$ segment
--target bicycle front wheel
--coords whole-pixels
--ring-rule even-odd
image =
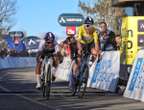
[[[79,98],[83,98],[83,96],[84,96],[86,91],[87,83],[89,72],[89,71],[88,67],[85,67],[84,69],[82,78],[79,83],[78,90],[78,96]]]
[[[47,81],[46,92],[46,96],[48,100],[50,96],[51,81],[51,66],[49,64],[47,74]]]
[[[49,99],[50,95],[51,81],[51,67],[52,66],[48,65],[49,66],[44,68],[48,70],[44,71],[46,72],[45,77],[45,79],[43,87],[43,96],[47,98],[47,101]]]

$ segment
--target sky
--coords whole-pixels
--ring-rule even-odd
[[[26,31],[28,35],[37,35],[37,34],[46,32],[50,31],[55,33],[59,36],[62,36],[62,38],[65,34],[65,27],[60,26],[57,20],[60,14],[65,13],[75,13],[79,12],[78,4],[78,0],[17,0],[17,12],[15,16],[14,17],[16,23],[12,29],[13,30],[18,31],[18,30],[22,31]]]
[[[15,16],[14,15],[15,24],[13,28],[12,27],[12,31],[23,31],[27,32],[27,35],[40,35],[40,33],[50,32],[48,31],[50,31],[54,33],[58,36],[61,37],[65,37],[65,27],[60,26],[58,22],[58,18],[60,14],[65,13],[76,13],[80,12],[80,8],[78,6],[78,1],[80,0],[17,0],[17,4],[16,6],[17,12]],[[81,0],[84,1],[91,1],[89,0]]]

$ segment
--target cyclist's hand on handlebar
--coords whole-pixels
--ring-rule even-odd
[[[102,50],[99,50],[98,53],[100,56],[102,52]]]
[[[94,48],[91,49],[91,54],[94,56],[98,56],[100,53],[100,51]]]
[[[78,55],[80,55],[81,57],[82,52],[83,51],[79,49],[78,51]]]
[[[38,61],[42,62],[43,60],[41,56],[38,56]]]

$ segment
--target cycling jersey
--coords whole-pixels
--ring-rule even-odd
[[[55,41],[52,47],[53,48],[46,48],[45,41],[46,40],[42,39],[39,44],[37,56],[37,62],[39,62],[39,58],[40,56],[43,60],[45,55],[46,54],[51,53],[49,54],[53,53],[54,54],[58,52],[59,51],[59,47],[57,42]]]
[[[77,40],[81,43],[84,44],[88,44],[93,42],[94,40],[94,43],[98,43],[98,36],[96,32],[96,30],[93,26],[94,31],[91,33],[86,32],[86,30],[84,26],[80,26],[78,30]]]
[[[45,40],[41,40],[38,48],[38,51],[42,51],[44,49],[45,45]],[[59,47],[57,42],[55,40],[54,45],[53,49],[54,47],[55,49],[55,53],[59,51]]]

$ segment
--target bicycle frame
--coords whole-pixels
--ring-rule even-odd
[[[52,68],[52,58],[47,56],[44,57],[46,58],[44,58],[42,67],[46,68],[42,71],[42,74],[43,76],[48,76],[45,74],[49,73],[46,71],[48,71],[48,67],[51,66]],[[52,69],[51,72],[52,74]],[[45,78],[46,78],[47,77],[45,77]],[[45,79],[45,81],[46,81],[46,80]],[[46,82],[45,83],[46,85]]]
[[[43,67],[42,80],[42,87],[43,97],[45,97],[46,95],[47,99],[48,100],[50,96],[50,94],[51,83],[52,77],[52,63],[53,61],[52,56],[45,56],[43,63]]]
[[[79,76],[78,74],[78,79],[81,81],[84,75],[83,74],[84,70],[83,72],[85,66],[86,67],[90,67],[88,66],[89,64],[88,65],[90,55],[87,53],[83,55],[81,60],[80,71]]]

